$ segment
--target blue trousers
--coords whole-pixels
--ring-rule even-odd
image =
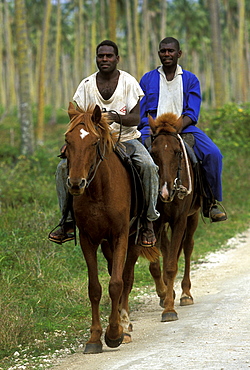
[[[212,191],[214,198],[218,201],[222,201],[222,182],[221,178],[222,174],[222,159],[223,157],[219,149],[211,139],[201,130],[197,127],[192,125],[186,128],[181,132],[186,133],[190,132],[194,135],[195,141],[194,150],[197,157],[200,162],[205,173],[206,179]]]

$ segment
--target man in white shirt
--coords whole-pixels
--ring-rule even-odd
[[[143,92],[135,78],[126,72],[117,69],[117,65],[119,61],[118,49],[116,44],[109,40],[105,40],[96,47],[96,63],[99,70],[83,80],[79,85],[74,95],[73,99],[80,108],[84,110],[91,104],[98,104],[108,115],[113,122],[111,125],[111,130],[120,133],[120,125],[122,123],[120,141],[129,143],[133,146],[135,150],[132,156],[132,160],[141,178],[144,190],[146,210],[146,219],[142,230],[140,239],[143,246],[150,247],[154,245],[156,241],[153,229],[152,221],[156,220],[159,216],[156,207],[159,186],[158,169],[148,152],[138,139],[140,138],[141,134],[137,129],[140,119],[140,99],[143,95]],[[57,188],[60,208],[63,215],[66,209],[68,192],[66,186],[66,180],[68,175],[66,159],[59,163],[56,175]],[[51,241],[61,244],[69,240],[74,240],[73,225],[70,213],[65,224],[59,229],[50,233],[49,238]],[[110,112],[111,111],[116,111],[116,113]]]

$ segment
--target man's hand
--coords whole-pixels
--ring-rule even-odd
[[[66,152],[67,144],[66,143],[64,144],[63,145],[60,150],[60,155],[57,156],[61,158],[63,158],[61,159],[66,158]]]

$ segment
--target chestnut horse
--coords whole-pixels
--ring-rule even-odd
[[[182,139],[179,133],[182,127],[182,118],[178,119],[176,115],[171,113],[167,113],[160,116],[156,119],[149,117],[149,121],[152,133],[151,155],[159,168],[160,185],[157,209],[160,213],[159,219],[154,222],[154,228],[157,239],[157,247],[161,250],[163,262],[163,274],[161,270],[159,258],[156,262],[150,262],[150,273],[154,279],[157,293],[160,298],[160,303],[164,310],[162,314],[162,321],[173,321],[178,319],[177,313],[174,308],[175,293],[174,290],[174,282],[177,274],[179,257],[183,249],[185,260],[185,266],[184,275],[181,283],[182,289],[180,304],[183,306],[193,304],[193,299],[190,290],[191,286],[190,275],[190,263],[194,242],[193,236],[198,225],[199,213],[201,202],[200,191],[197,190],[197,181],[192,164],[189,159]],[[138,257],[139,249],[135,248],[129,250],[125,272],[131,288],[133,284],[133,267]],[[128,299],[129,289],[123,293],[122,299],[124,307],[128,307]]]
[[[79,230],[80,244],[87,264],[89,284],[88,289],[92,312],[91,336],[86,345],[84,353],[97,353],[102,352],[102,344],[101,340],[102,330],[99,312],[99,303],[101,298],[102,290],[98,277],[97,254],[98,245],[102,244],[102,249],[108,262],[108,269],[110,274],[109,293],[111,300],[111,311],[105,335],[105,341],[108,346],[114,348],[119,346],[122,342],[124,337],[123,328],[120,316],[119,305],[124,285],[123,278],[124,267],[128,248],[128,236],[129,238],[132,183],[128,172],[114,151],[114,147],[117,139],[111,135],[109,123],[97,105],[85,111],[75,108],[73,103],[69,103],[68,112],[71,121],[64,137],[67,145],[66,154],[68,163],[69,173],[67,184],[69,191],[73,196],[73,207],[76,224]]]
[[[174,308],[175,293],[174,290],[174,281],[177,273],[179,257],[183,249],[185,260],[185,266],[184,275],[181,283],[182,291],[180,302],[182,306],[194,303],[190,290],[191,286],[190,275],[190,264],[194,243],[194,234],[198,225],[201,196],[198,186],[198,181],[186,150],[185,145],[179,133],[182,128],[182,119],[171,113],[166,113],[155,119],[149,117],[150,126],[152,133],[152,139],[151,154],[155,162],[159,167],[160,186],[157,207],[161,215],[154,225],[163,259],[163,277],[160,271],[160,265],[159,261],[150,263],[150,271],[155,281],[157,293],[161,300],[164,310],[162,314],[162,321],[172,321],[178,319],[177,313]],[[171,234],[168,238],[168,228]]]

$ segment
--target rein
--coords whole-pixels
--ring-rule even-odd
[[[121,135],[122,131],[122,120],[121,115],[119,115],[117,111],[113,110],[112,110],[109,112],[116,114],[116,115],[118,118],[120,126],[119,134],[116,145],[117,147],[117,143],[120,142]]]
[[[100,158],[98,162],[96,161],[95,165],[91,166],[87,179],[85,179],[85,187],[87,188],[90,184],[94,178],[96,174],[98,168],[102,161],[104,160],[105,156],[106,147],[104,146],[103,152],[101,152],[100,147],[100,139],[97,145],[97,154],[99,157]],[[119,120],[120,127],[119,134],[117,141],[115,145],[116,146],[117,146],[120,140],[122,129],[122,119],[118,112],[114,110],[111,110],[110,112],[116,114]],[[104,108],[103,108],[102,112],[109,112]],[[96,129],[98,132],[98,128],[96,125]]]
[[[152,135],[152,143],[155,139],[155,138],[161,135],[167,135],[172,136],[178,140],[181,146],[182,150],[179,154],[179,160],[178,164],[177,175],[174,181],[174,192],[177,193],[178,198],[181,199],[190,194],[191,194],[192,190],[192,184],[190,170],[189,162],[188,161],[188,157],[185,145],[180,135],[172,132],[161,131],[158,134]],[[184,186],[182,185],[181,174],[182,169],[181,164],[183,157],[184,154],[184,159],[186,164],[188,180],[188,189]]]
[[[104,160],[105,156],[106,147],[104,146],[103,152],[101,152],[100,147],[100,141],[99,141],[96,148],[97,156],[99,156],[99,160],[97,163],[97,158],[96,156],[96,161],[94,165],[91,166],[90,170],[86,179],[85,180],[85,187],[88,188],[90,184],[93,180],[96,174],[98,168],[102,161]]]

